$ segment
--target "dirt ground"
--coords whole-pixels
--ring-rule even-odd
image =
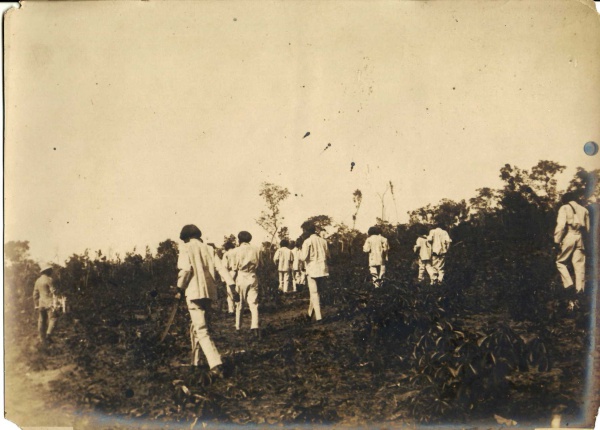
[[[308,293],[300,292],[283,296],[279,304],[266,306],[261,311],[262,339],[256,340],[249,334],[250,314],[246,311],[241,332],[235,332],[233,317],[224,312],[224,303],[219,303],[214,313],[214,341],[223,357],[226,378],[212,380],[204,363],[203,372],[193,373],[190,368],[189,319],[185,306],[180,307],[173,327],[163,344],[154,341],[166,320],[167,304],[160,311],[115,315],[111,319],[97,318],[92,313],[87,320],[77,320],[66,314],[59,322],[53,343],[43,353],[37,350],[31,326],[20,347],[6,345],[6,418],[23,426],[74,426],[78,428],[150,428],[157,426],[170,428],[225,424],[289,425],[414,426],[416,422],[410,413],[411,401],[420,391],[408,382],[404,357],[389,355],[379,362],[367,359],[356,336],[353,317],[343,313],[339,305],[324,303],[325,321],[317,324],[307,319]],[[500,425],[494,415],[515,420],[521,424],[538,423],[548,426],[553,413],[561,412],[563,423],[574,420],[581,407],[583,366],[584,331],[576,327],[573,320],[565,320],[556,330],[556,338],[564,340],[552,346],[555,361],[552,370],[540,372],[534,369],[510,380],[511,390],[505,402],[495,411],[483,410],[468,418],[468,425]],[[527,336],[533,328],[522,323],[513,325],[514,330]],[[464,324],[480,325],[492,317],[474,316]]]

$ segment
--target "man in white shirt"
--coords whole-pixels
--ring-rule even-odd
[[[289,242],[287,239],[283,239],[280,243],[280,248],[276,251],[273,259],[274,263],[278,265],[279,283],[279,290],[285,293],[291,292],[291,277],[292,265],[294,258],[292,252],[289,248]]]
[[[297,285],[301,285],[304,284],[303,278],[302,274],[303,266],[302,262],[300,258],[301,254],[301,250],[296,241],[291,241],[290,246],[293,257],[292,266],[292,274],[293,292],[297,292]]]
[[[41,276],[35,282],[33,292],[33,297],[34,307],[38,312],[38,329],[40,342],[43,347],[47,344],[55,326],[57,319],[55,308],[56,296],[52,276],[52,266],[48,264],[41,266]]]
[[[429,276],[432,284],[434,279],[433,268],[431,262],[432,253],[431,249],[431,245],[427,239],[427,232],[426,227],[422,226],[421,227],[420,235],[417,239],[416,243],[414,247],[414,252],[417,253],[418,251],[418,263],[419,267],[418,276],[418,281],[420,282],[424,280],[424,274],[426,270]]]
[[[386,271],[386,264],[389,248],[387,239],[381,235],[381,231],[379,227],[373,226],[368,229],[368,237],[363,247],[363,251],[369,253],[369,269],[373,279],[373,283],[376,289],[380,286]]]
[[[223,247],[224,251],[222,261],[224,267],[229,272],[231,277],[233,278],[235,273],[232,268],[234,264],[235,250],[235,244],[231,242],[226,242]],[[228,287],[227,290],[227,294],[226,298],[228,307],[228,315],[235,315],[235,304],[233,299],[232,292]]]
[[[433,276],[432,283],[442,283],[445,272],[444,270],[445,264],[445,257],[451,242],[452,242],[447,231],[443,229],[439,225],[430,231],[427,239],[431,246],[432,255],[431,262],[433,270]]]
[[[256,271],[261,264],[260,251],[249,244],[253,236],[248,231],[241,231],[238,235],[239,245],[235,252],[235,260],[233,266],[239,298],[236,304],[236,330],[240,330],[241,326],[241,320],[244,303],[247,303],[251,312],[251,332],[255,338],[260,338],[259,323],[258,296],[258,284]]]
[[[305,239],[302,246],[301,257],[305,264],[307,275],[307,281],[309,292],[310,301],[308,311],[308,316],[312,317],[314,312],[314,317],[317,322],[322,319],[320,304],[319,289],[324,287],[326,280],[329,275],[328,262],[330,257],[327,242],[316,233],[316,226],[311,222],[307,221],[301,225]]]
[[[184,242],[179,251],[179,255],[177,264],[179,271],[177,286],[179,292],[177,298],[184,292],[192,324],[193,343],[192,348],[194,352],[193,366],[198,366],[199,358],[196,352],[199,346],[205,355],[212,374],[219,377],[223,376],[221,357],[210,336],[211,329],[210,325],[211,307],[212,302],[217,296],[217,282],[215,276],[216,270],[231,290],[235,288],[235,284],[228,272],[222,265],[220,259],[215,254],[213,249],[202,242],[200,230],[194,225],[185,225],[181,231],[180,239]]]
[[[572,264],[575,276],[575,287],[577,292],[583,291],[585,286],[585,248],[583,235],[587,234],[589,230],[589,215],[588,210],[579,204],[574,193],[568,192],[561,198],[562,204],[558,212],[557,223],[554,234],[554,240],[556,244],[560,245],[560,251],[556,263],[559,272],[565,289],[569,288],[573,286],[573,281],[569,273],[567,263],[571,262]]]

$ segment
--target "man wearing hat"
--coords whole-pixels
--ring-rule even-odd
[[[53,307],[56,299],[52,276],[52,267],[49,263],[41,266],[41,275],[36,281],[34,285],[33,294],[34,307],[38,312],[38,328],[40,341],[43,346],[46,345],[55,326],[57,317]]]

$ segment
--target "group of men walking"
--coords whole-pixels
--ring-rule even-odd
[[[418,282],[424,281],[425,271],[429,276],[431,284],[436,284],[441,283],[444,277],[444,270],[446,254],[452,241],[447,231],[438,226],[428,232],[425,226],[422,226],[419,236],[413,249],[418,257]],[[386,263],[388,259],[389,246],[388,241],[381,233],[381,229],[377,226],[369,227],[368,236],[363,247],[363,251],[369,254],[369,269],[373,283],[376,288],[380,287],[383,281],[386,270]]]
[[[180,249],[178,263],[177,297],[185,297],[192,324],[191,330],[192,346],[194,353],[194,367],[199,365],[198,346],[206,357],[211,373],[217,376],[222,376],[222,363],[220,354],[210,336],[210,320],[211,304],[217,297],[217,273],[227,286],[228,308],[231,313],[235,309],[235,330],[241,330],[243,308],[247,303],[251,314],[251,332],[255,338],[260,338],[260,326],[258,302],[258,281],[256,272],[262,263],[259,249],[249,244],[253,238],[249,232],[243,231],[238,234],[238,247],[228,245],[222,259],[219,258],[214,249],[203,243],[200,230],[194,225],[185,225],[181,231],[180,239],[184,242]],[[290,268],[300,271],[300,262],[305,268],[310,300],[307,316],[317,321],[322,320],[319,292],[329,274],[328,264],[329,256],[327,242],[316,233],[316,227],[313,223],[307,222],[302,225],[303,233],[301,246],[296,253],[298,265],[294,265],[294,253],[287,247],[282,246],[274,257],[280,273],[280,286],[282,291],[289,282]]]
[[[452,241],[447,231],[442,228],[438,225],[427,234],[426,227],[423,227],[414,247],[414,252],[418,254],[418,263],[419,267],[418,274],[418,280],[423,282],[425,271],[429,276],[431,284],[437,284],[442,282],[445,274],[445,262],[446,254]]]
[[[217,299],[218,276],[226,284],[228,309],[230,314],[235,314],[235,329],[241,330],[243,309],[247,304],[251,314],[250,330],[254,337],[260,338],[259,298],[257,270],[262,264],[260,250],[250,244],[253,235],[244,230],[238,234],[238,247],[231,243],[225,243],[222,259],[216,254],[215,249],[202,241],[202,232],[194,225],[186,225],[181,230],[180,239],[184,242],[179,251],[178,263],[177,299],[185,298],[192,323],[190,331],[194,354],[193,365],[198,367],[201,349],[206,357],[211,373],[222,377],[222,359],[210,335],[211,303]],[[309,300],[307,316],[317,322],[322,320],[319,292],[329,276],[329,253],[327,241],[318,235],[314,223],[308,221],[302,224],[303,235],[296,241],[282,241],[273,259],[278,268],[279,280],[279,289],[283,292],[297,291],[297,285],[308,284]],[[560,248],[556,263],[565,291],[580,292],[584,290],[585,276],[585,233],[589,231],[589,215],[587,209],[577,203],[573,193],[567,193],[563,196],[553,240]],[[428,232],[424,226],[420,233],[413,250],[418,256],[418,281],[424,281],[426,272],[432,284],[443,282],[446,254],[452,241],[447,231],[438,225]],[[38,322],[39,337],[44,346],[49,340],[56,322],[57,297],[52,279],[52,266],[43,266],[34,287],[33,296],[35,308],[39,311]],[[385,275],[389,249],[388,241],[381,233],[379,227],[375,226],[370,228],[362,250],[368,254],[369,268],[375,288],[380,287]],[[570,261],[574,267],[575,283],[571,278],[567,265]]]
[[[302,249],[303,239],[301,237],[296,241],[284,239],[280,242],[280,246],[275,253],[273,260],[278,269],[279,285],[279,290],[284,293],[297,292],[299,285],[305,285],[307,276],[302,258]]]

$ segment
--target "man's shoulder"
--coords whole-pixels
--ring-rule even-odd
[[[579,209],[580,210],[584,213],[589,213],[589,210],[584,206],[580,204],[577,204],[577,205]]]

